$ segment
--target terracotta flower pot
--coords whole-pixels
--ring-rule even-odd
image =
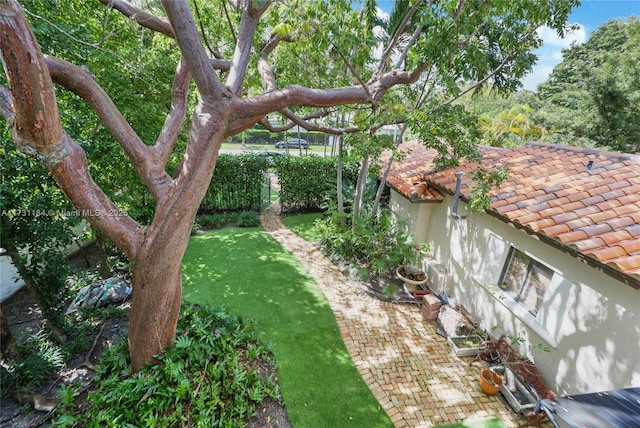
[[[481,389],[485,394],[490,395],[494,395],[499,392],[503,385],[503,381],[501,376],[493,371],[489,369],[485,369],[481,372],[480,379],[480,385]]]

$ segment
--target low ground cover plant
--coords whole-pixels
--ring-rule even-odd
[[[183,305],[179,321],[175,345],[158,358],[160,364],[147,366],[137,374],[132,374],[125,337],[106,352],[96,369],[97,389],[88,395],[89,408],[79,413],[73,406],[72,400],[62,398],[62,402],[69,405],[53,426],[86,426],[90,427],[117,426],[179,426],[232,427],[243,426],[254,413],[255,406],[266,397],[279,398],[278,386],[272,374],[274,363],[268,348],[259,342],[255,330],[250,322],[228,313],[224,308],[193,305]],[[61,395],[70,395],[68,388]]]
[[[99,325],[110,319],[114,319],[122,316],[122,310],[116,307],[106,307],[104,308],[82,308],[72,317],[68,317],[66,321],[69,333],[64,342],[59,343],[55,340],[46,324],[36,328],[27,328],[16,341],[18,353],[12,358],[3,359],[0,365],[0,398],[13,397],[16,402],[30,401],[25,398],[38,392],[42,386],[57,376],[57,372],[64,368],[67,360],[91,348],[93,339],[98,332]]]

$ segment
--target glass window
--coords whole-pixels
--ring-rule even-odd
[[[530,312],[535,315],[539,312],[545,294],[549,288],[553,276],[553,272],[550,268],[531,258],[522,252],[512,247],[509,254],[500,282],[500,288],[522,305]]]

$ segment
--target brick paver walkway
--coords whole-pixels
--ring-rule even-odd
[[[434,324],[424,320],[417,305],[399,305],[381,301],[367,294],[345,277],[336,266],[315,247],[283,226],[279,219],[280,207],[277,202],[263,212],[261,218],[263,227],[288,250],[299,259],[312,275],[324,292],[333,310],[346,346],[361,375],[375,396],[397,427],[431,427],[435,425],[494,418],[501,419],[506,427],[517,427],[517,418],[500,396],[488,396],[481,392],[478,383],[480,370],[479,366],[469,367],[468,360],[455,357],[449,350],[446,339],[436,334]]]

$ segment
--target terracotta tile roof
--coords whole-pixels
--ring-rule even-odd
[[[421,144],[413,143],[404,143],[401,147],[402,152],[411,153],[401,163],[394,161],[389,172],[387,179],[387,184],[398,192],[414,202],[441,202],[443,198],[442,194],[433,187],[428,185],[424,178],[435,171],[435,167],[433,161],[437,155],[436,150],[428,149]],[[388,152],[381,157],[381,163],[386,165],[390,156]]]
[[[483,158],[480,164],[485,167],[505,165],[509,166],[509,176],[501,186],[491,191],[492,203],[489,213],[540,237],[545,241],[589,262],[640,290],[640,156],[541,143],[528,143],[511,149],[482,148]],[[410,199],[412,190],[421,183],[442,193],[430,192],[429,196],[441,200],[444,193],[454,194],[456,181],[454,171],[465,170],[460,191],[464,200],[470,196],[469,173],[478,166],[474,163],[464,163],[460,167],[434,172],[433,160],[437,153],[414,142],[401,145],[412,152],[400,163],[394,162],[388,178],[389,185]]]

